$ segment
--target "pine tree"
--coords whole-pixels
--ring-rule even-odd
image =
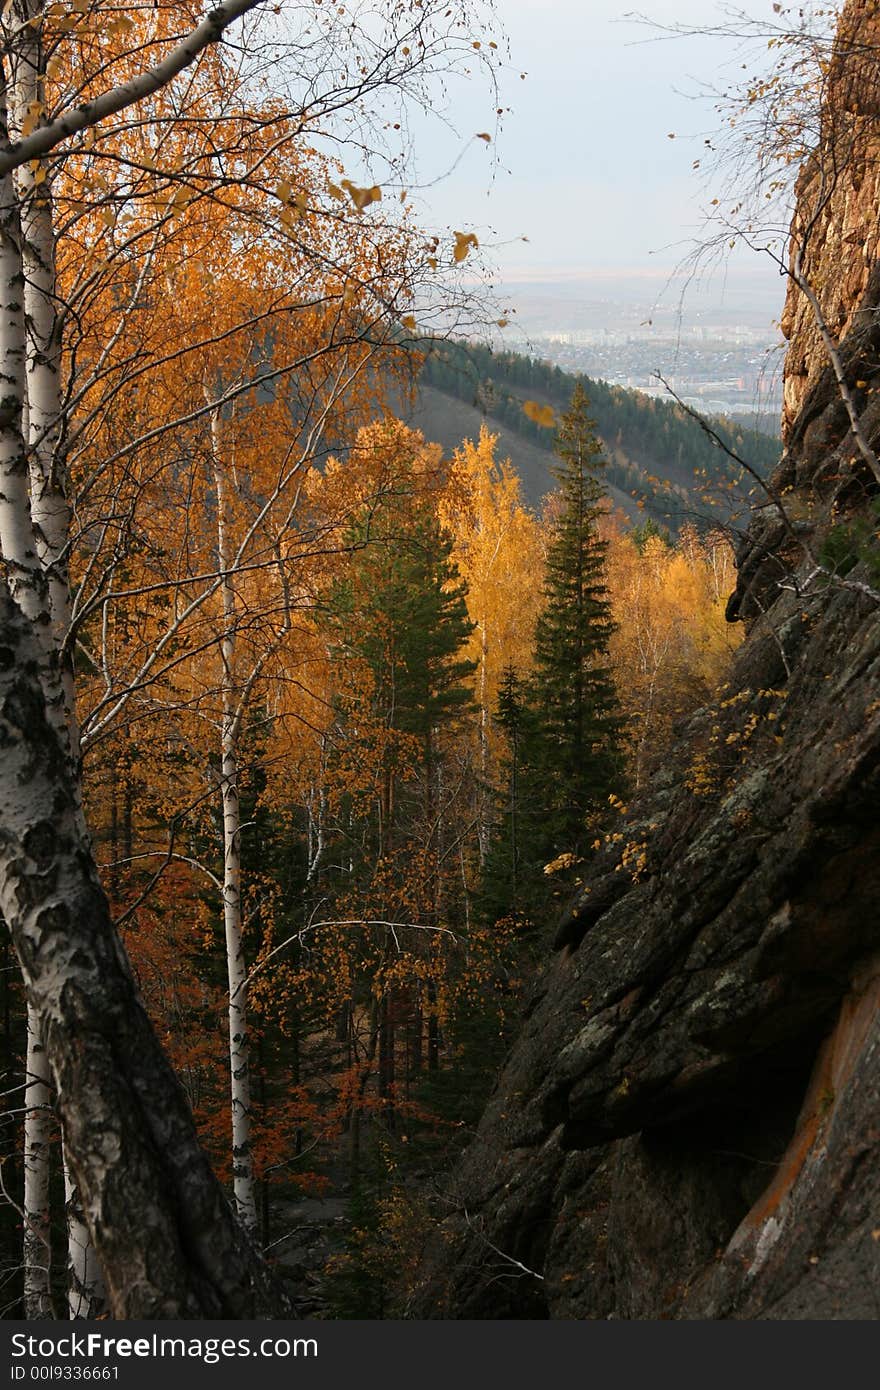
[[[555,474],[561,486],[561,504],[548,552],[543,611],[536,626],[533,673],[528,694],[536,725],[525,756],[544,816],[537,830],[537,847],[550,859],[562,853],[582,854],[588,843],[591,822],[607,808],[608,795],[619,789],[622,773],[622,720],[608,659],[608,644],[614,630],[605,578],[605,546],[598,529],[604,491],[599,475],[606,465],[584,388],[578,383],[560,428],[554,450],[562,462]]]
[[[440,992],[446,958],[463,914],[458,908],[463,890],[458,859],[447,853],[463,782],[455,758],[465,717],[473,714],[473,662],[463,654],[473,627],[467,615],[466,588],[452,559],[452,541],[437,517],[438,462],[417,437],[394,421],[361,433],[358,463],[369,480],[369,466],[382,464],[381,487],[370,490],[364,510],[350,524],[351,553],[327,596],[327,630],[337,671],[335,750],[329,765],[340,855],[329,856],[320,883],[322,913],[363,921],[363,931],[346,935],[349,1018],[358,1022],[359,1036],[352,1035],[353,1085],[349,1124],[351,1174],[356,1177],[368,1155],[361,1138],[369,1133],[369,1105],[379,1097],[384,1128],[394,1129],[398,1099],[427,1072],[438,1072],[446,1039],[440,1035],[444,1007]]]

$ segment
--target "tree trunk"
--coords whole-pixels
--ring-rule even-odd
[[[96,1319],[106,1312],[106,1288],[98,1259],[83,1214],[77,1186],[65,1153],[64,1164],[65,1209],[67,1233],[67,1301],[69,1316],[73,1319]]]
[[[253,1318],[290,1315],[285,1298],[234,1216],[200,1146],[188,1103],[141,1005],[125,953],[112,925],[77,799],[69,753],[50,722],[39,679],[42,657],[33,633],[7,592],[0,593],[0,801],[4,806],[0,851],[0,909],[9,925],[31,1004],[39,1019],[56,1092],[70,1167],[105,1278],[113,1316],[124,1318]]]
[[[257,1212],[253,1168],[251,1125],[250,1043],[247,1028],[247,967],[245,958],[241,910],[240,807],[238,788],[238,759],[235,741],[224,734],[222,782],[224,855],[223,900],[229,997],[228,1010],[233,1177],[234,1196],[240,1219],[251,1231],[257,1228]]]
[[[428,1071],[430,1075],[436,1075],[440,1069],[440,1028],[439,1024],[437,991],[435,982],[431,978],[427,985],[428,1008],[427,1047],[427,1055]]]
[[[23,1165],[24,1169],[24,1223],[23,1246],[24,1274],[24,1312],[28,1320],[52,1317],[50,1269],[50,1147],[52,1120],[49,1083],[50,1079],[48,1060],[41,1038],[38,1018],[30,1004],[27,1010],[27,1050]]]
[[[372,1072],[376,1055],[380,1025],[380,1003],[375,994],[371,996],[368,1018],[368,1040],[363,1062],[359,1069],[350,1108],[349,1145],[350,1169],[350,1182],[355,1185],[360,1175],[362,1113],[363,1101]]]
[[[221,786],[223,829],[223,903],[228,982],[228,1037],[230,1072],[233,1190],[239,1218],[250,1231],[257,1230],[257,1207],[253,1168],[251,1128],[250,1046],[247,1028],[247,968],[244,949],[241,903],[241,820],[239,786],[239,743],[242,711],[236,685],[236,598],[230,574],[227,483],[222,451],[219,411],[214,412],[211,423],[217,510],[219,568],[222,574],[223,633],[220,645],[222,669]]]
[[[396,1077],[395,1055],[396,1045],[395,1019],[392,988],[389,986],[382,998],[380,1013],[379,1054],[379,1094],[382,1101],[382,1117],[389,1129],[393,1130],[395,1126],[395,1112],[394,1097]]]

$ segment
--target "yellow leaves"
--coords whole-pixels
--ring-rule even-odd
[[[40,122],[44,113],[44,107],[41,101],[33,101],[28,106],[22,122],[21,132],[24,139],[28,136],[36,129]]]
[[[134,21],[128,16],[124,14],[120,14],[114,18],[104,22],[102,29],[103,33],[111,37],[115,37],[124,33],[133,27]]]
[[[289,229],[303,217],[308,207],[307,195],[303,191],[294,189],[288,180],[282,179],[275,188],[275,195],[282,205],[278,215],[279,220],[283,226]]]
[[[479,245],[478,239],[475,234],[454,231],[455,243],[453,250],[453,258],[456,263],[461,263],[466,259],[471,249],[476,249]]]
[[[565,852],[549,863],[545,865],[543,870],[544,874],[549,876],[574,867],[579,861],[576,855],[571,852]]]
[[[509,322],[508,318],[501,318],[496,321],[496,326],[503,329],[508,326]]]
[[[647,853],[648,847],[646,841],[640,842],[631,841],[624,846],[620,863],[616,870],[628,872],[634,882],[638,882],[646,872],[648,858]]]
[[[465,654],[477,663],[476,692],[482,709],[486,711],[489,743],[494,748],[495,730],[490,715],[495,708],[504,669],[510,665],[525,673],[530,667],[534,626],[541,605],[540,586],[535,581],[543,562],[539,523],[523,505],[520,482],[508,461],[495,460],[496,438],[484,425],[476,442],[467,440],[455,452],[440,509],[441,522],[453,539],[453,558],[468,587],[466,599],[469,617],[474,626]]]
[[[489,144],[492,138],[490,134],[485,132],[478,132],[476,138],[477,138]]]
[[[692,794],[700,797],[713,795],[718,790],[718,773],[705,753],[698,753],[694,758],[685,780],[685,785]]]
[[[412,332],[417,331],[417,320],[411,315],[407,315],[401,319],[402,326]]]
[[[344,203],[347,194],[359,214],[372,203],[382,201],[382,190],[377,184],[370,187],[360,187],[356,185],[349,179],[342,179],[339,185],[332,181],[327,182],[327,191],[334,200]],[[405,201],[407,193],[403,192],[401,196],[401,202]]]
[[[554,429],[557,423],[555,413],[551,405],[543,405],[530,399],[523,403],[523,413],[531,420],[541,428]]]
[[[372,203],[380,201],[382,197],[381,189],[376,185],[369,187],[359,187],[355,185],[348,179],[343,179],[340,186],[347,192],[356,209],[359,213]]]

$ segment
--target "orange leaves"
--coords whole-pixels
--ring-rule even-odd
[[[358,212],[363,212],[369,205],[382,199],[382,192],[377,184],[370,187],[359,187],[355,185],[348,179],[342,179],[340,187],[347,192],[354,206]]]
[[[345,202],[347,195],[357,212],[361,213],[372,204],[382,200],[382,189],[377,185],[360,187],[347,178],[342,178],[338,184],[330,179],[327,184],[327,189],[331,197],[338,202]],[[405,192],[401,197],[401,202],[405,201]]]
[[[455,263],[461,263],[466,259],[472,249],[478,248],[479,244],[477,236],[472,233],[465,233],[458,231],[454,232],[455,241],[453,251],[453,258]]]
[[[531,420],[542,428],[555,429],[557,424],[555,413],[551,405],[539,403],[528,399],[523,405],[523,413]]]
[[[39,101],[33,101],[29,105],[23,119],[21,131],[22,137],[26,137],[33,132],[35,128],[39,125],[45,110],[43,103]]]

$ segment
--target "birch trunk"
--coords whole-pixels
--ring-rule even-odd
[[[53,1314],[51,1298],[50,1195],[50,1149],[52,1122],[50,1103],[50,1075],[47,1055],[43,1046],[38,1019],[30,1004],[27,1011],[27,1067],[25,1097],[24,1152],[24,1225],[23,1248],[24,1276],[24,1310],[26,1319],[52,1318]]]
[[[241,901],[241,820],[239,786],[239,746],[242,712],[236,681],[236,596],[230,573],[229,501],[219,412],[213,413],[211,425],[218,528],[218,566],[222,575],[223,633],[221,641],[222,686],[221,785],[224,859],[223,872],[223,908],[228,980],[228,1034],[230,1070],[233,1189],[239,1218],[250,1231],[257,1228],[257,1209],[251,1135],[250,1047],[247,1026],[247,970],[244,949]]]
[[[36,554],[47,577],[49,603],[52,616],[52,635],[59,649],[68,637],[71,616],[67,555],[71,520],[62,457],[61,328],[57,298],[55,235],[51,180],[47,168],[34,161],[15,170],[14,181],[20,212],[26,346],[26,432],[30,485],[30,506]],[[44,6],[41,0],[17,0],[22,22],[15,36],[9,122],[11,136],[20,138],[27,115],[45,107],[44,60],[39,21]],[[72,675],[68,681],[68,692],[72,702]]]
[[[106,1289],[101,1268],[83,1214],[77,1186],[65,1152],[64,1169],[65,1207],[67,1234],[68,1311],[70,1319],[95,1319],[106,1313]]]
[[[250,1045],[247,1029],[247,970],[244,951],[241,909],[240,806],[238,787],[239,772],[236,739],[229,729],[228,712],[224,706],[222,782],[224,857],[223,896],[229,996],[228,1022],[230,1067],[233,1185],[234,1195],[239,1217],[249,1230],[256,1229],[257,1215],[251,1135]]]
[[[49,646],[58,663],[58,727],[67,737],[71,759],[78,764],[79,744],[72,662],[62,657],[72,624],[67,551],[70,528],[70,514],[61,454],[61,330],[57,304],[55,236],[51,183],[46,168],[34,161],[15,170],[14,182],[20,213],[26,347],[22,433],[28,461],[29,507],[35,557],[45,578],[45,596],[50,617]],[[43,0],[20,0],[15,9],[20,22],[13,45],[9,121],[10,135],[20,138],[27,115],[45,107],[44,58],[39,20]],[[71,1316],[96,1316],[103,1303],[100,1273],[85,1227],[68,1192],[65,1208],[68,1222],[68,1294]],[[43,1110],[27,1111],[25,1123],[25,1173],[31,1168],[34,1183],[49,1183],[49,1149],[42,1140]],[[39,1255],[25,1228],[24,1256],[27,1286],[30,1261]],[[32,1172],[39,1157],[46,1169],[41,1175]]]
[[[67,752],[48,716],[40,682],[41,648],[20,609],[0,585],[0,802],[5,808],[0,843],[0,910],[9,926],[31,1004],[41,1022],[70,1165],[116,1318],[257,1318],[289,1315],[286,1299],[234,1216],[201,1148],[187,1101],[145,1014],[101,888],[74,787]]]
[[[12,175],[0,178],[0,548],[6,565],[10,592],[23,613],[42,631],[50,621],[44,577],[36,553],[30,509],[27,449],[24,434],[24,415],[26,396],[26,345],[22,235],[19,202]],[[10,145],[5,71],[0,67],[0,150]]]

